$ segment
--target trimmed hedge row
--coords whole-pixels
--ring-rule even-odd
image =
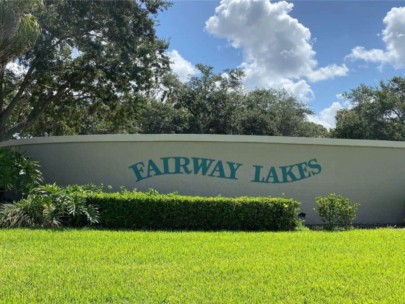
[[[168,230],[237,230],[262,231],[269,230],[274,231],[295,229],[299,223],[297,219],[300,203],[294,200],[285,198],[257,197],[245,197],[235,198],[213,197],[182,196],[174,194],[161,194],[134,192],[126,192],[122,193],[93,193],[86,195],[86,202],[99,209],[100,215],[99,225],[104,228],[123,229]]]

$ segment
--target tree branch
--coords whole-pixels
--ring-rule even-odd
[[[34,59],[29,68],[21,84],[17,93],[13,98],[8,106],[4,110],[4,103],[0,105],[2,105],[2,107],[0,107],[0,129],[4,129],[7,121],[11,115],[13,111],[18,105],[22,101],[21,98],[25,90],[28,86],[31,79],[31,77],[35,69],[36,59],[38,58]],[[64,39],[58,39],[56,42],[47,47],[49,49],[54,47],[60,44],[63,40]],[[36,45],[40,43],[38,38]]]
[[[4,78],[5,74],[3,69],[1,72],[0,70],[0,113],[2,113],[4,105],[4,93],[3,89],[4,85]]]
[[[66,82],[65,84],[58,89],[57,93],[50,98],[49,98],[39,107],[33,110],[29,115],[25,121],[17,124],[12,127],[6,132],[6,136],[9,138],[15,134],[20,132],[24,129],[28,128],[35,124],[35,123],[40,116],[50,104],[61,97],[65,93],[70,90],[65,91],[69,86],[69,82]]]
[[[28,85],[31,78],[33,72],[35,68],[34,69],[34,64],[32,64],[29,69],[23,80],[17,93],[11,101],[7,108],[3,109],[0,113],[0,124],[1,122],[0,128],[4,128],[6,122],[9,118],[11,116],[12,112],[21,101],[21,97]]]

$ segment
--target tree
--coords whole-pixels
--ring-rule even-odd
[[[154,16],[161,10],[167,8],[168,4],[162,0],[127,0],[103,1],[44,0],[43,5],[31,12],[39,27],[40,33],[32,47],[14,52],[19,54],[8,57],[6,64],[14,61],[25,70],[21,74],[7,68],[0,76],[0,140],[8,139],[16,133],[23,135],[42,135],[46,132],[53,135],[106,133],[131,131],[133,127],[133,117],[139,110],[139,106],[145,102],[148,90],[155,86],[161,75],[167,71],[169,62],[164,53],[168,44],[156,37]],[[10,45],[10,41],[2,44],[2,52]],[[6,4],[4,15],[9,13],[10,8]],[[14,42],[18,35],[11,38]],[[13,1],[1,0],[5,3]]]
[[[164,88],[160,102],[151,101],[141,114],[140,133],[184,133],[207,134],[233,134],[256,135],[301,136],[307,136],[318,137],[327,135],[327,130],[322,126],[306,121],[306,115],[312,113],[306,104],[300,102],[285,91],[266,89],[260,89],[248,92],[244,91],[242,86],[243,72],[239,70],[227,70],[222,73],[215,73],[211,66],[197,65],[199,72],[197,76],[191,77],[189,81],[183,84],[174,76],[169,74],[164,80]]]
[[[139,117],[137,122],[139,126],[139,132],[147,134],[169,134],[186,133],[189,129],[189,121],[190,119],[189,114],[186,110],[182,108],[178,109],[174,108],[173,105],[153,99],[151,99],[144,107]]]
[[[242,107],[239,122],[239,129],[241,134],[256,135],[287,136],[307,136],[319,137],[318,132],[325,133],[326,129],[319,125],[315,129],[312,124],[306,121],[306,115],[312,113],[307,104],[300,102],[294,97],[283,90],[259,89],[248,93]]]
[[[300,125],[294,136],[301,137],[309,137],[326,138],[330,136],[328,129],[327,129],[322,125],[307,121],[303,121]]]
[[[214,73],[213,68],[209,66],[198,64],[196,66],[199,72],[196,76],[191,77],[189,81],[185,83],[181,83],[174,75],[168,75],[164,80],[163,92],[161,95],[161,102],[165,104],[166,111],[161,115],[172,115],[177,120],[172,122],[173,126],[177,125],[177,127],[171,130],[176,133],[213,134],[236,134],[236,128],[235,113],[238,108],[238,102],[243,95],[241,82],[243,74],[239,69],[227,70],[220,74]],[[164,133],[165,128],[161,128],[156,125],[159,128],[148,129],[145,133]],[[180,114],[184,119],[179,119]],[[178,127],[180,122],[181,128]]]
[[[394,77],[386,83],[381,81],[379,87],[373,87],[362,85],[343,95],[345,98],[352,103],[352,108],[338,111],[336,118],[336,127],[332,132],[332,136],[339,138],[386,140],[402,141],[405,140],[405,78],[399,77]]]
[[[14,59],[33,45],[38,37],[40,29],[36,19],[31,13],[33,11],[42,5],[42,0],[0,0],[0,75],[3,75],[7,63]]]

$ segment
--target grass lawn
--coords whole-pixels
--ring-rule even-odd
[[[329,233],[315,231],[283,233],[182,232],[124,232],[85,230],[0,230],[0,303],[232,303],[383,303],[398,304],[405,303],[405,230],[383,229]]]

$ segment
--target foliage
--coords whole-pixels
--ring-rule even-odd
[[[307,104],[301,102],[283,90],[259,89],[248,92],[244,91],[242,84],[243,72],[237,69],[227,70],[222,73],[215,73],[212,67],[201,65],[197,65],[198,72],[196,76],[191,77],[188,82],[182,83],[172,75],[166,75],[163,81],[164,86],[161,95],[161,102],[151,101],[141,114],[139,132],[144,133],[182,133],[205,134],[232,134],[255,135],[304,136],[318,137],[327,135],[327,130],[320,125],[306,121],[307,114],[311,114]]]
[[[401,77],[394,77],[386,83],[381,82],[379,87],[371,87],[362,85],[348,93],[344,94],[344,98],[352,103],[352,108],[338,111],[336,118],[336,126],[331,135],[338,138],[363,139],[384,140],[405,141],[405,78]]]
[[[190,118],[188,112],[182,108],[178,109],[174,108],[171,104],[165,103],[152,99],[151,98],[144,106],[142,110],[137,123],[139,124],[138,130],[143,133],[148,134],[153,134],[157,133],[168,134],[184,133],[185,131],[189,130],[189,124]]]
[[[156,17],[159,10],[165,9],[170,5],[164,0],[119,0],[107,1],[43,0],[12,1],[2,0],[0,25],[6,25],[8,36],[0,45],[0,98],[0,142],[17,134],[24,136],[123,133],[173,133],[311,136],[316,137],[323,136],[328,132],[323,127],[306,121],[306,114],[311,113],[307,106],[283,91],[267,90],[257,90],[245,93],[242,85],[243,73],[240,69],[227,70],[222,73],[215,73],[212,67],[197,64],[198,74],[185,83],[181,83],[175,76],[169,73],[169,58],[164,54],[168,43],[157,38],[155,33]],[[8,62],[17,65],[21,71],[5,68]],[[157,89],[160,93],[157,100],[150,93]],[[8,55],[1,55],[7,49]]]
[[[0,75],[4,74],[6,64],[14,59],[33,46],[40,32],[40,28],[36,18],[31,14],[42,5],[42,0],[0,0]]]
[[[9,56],[3,65],[13,62],[19,65],[23,72],[18,73],[8,68],[0,74],[0,140],[8,139],[18,132],[21,136],[50,134],[57,135],[107,133],[123,132],[133,130],[133,119],[139,110],[139,105],[144,103],[146,92],[155,86],[160,76],[168,70],[170,60],[163,54],[167,47],[167,43],[157,38],[155,31],[155,16],[159,11],[169,6],[164,0],[121,0],[105,1],[45,0],[35,9],[30,9],[31,16],[38,25],[40,33],[34,44],[26,50],[14,50],[17,56]],[[1,14],[7,16],[13,8],[7,7]],[[14,2],[2,0],[1,4]],[[33,0],[26,3],[38,2]],[[12,41],[18,38],[11,37]]]
[[[327,230],[334,230],[337,224],[338,225],[345,229],[350,229],[355,218],[356,214],[359,204],[351,201],[343,196],[335,194],[331,194],[325,197],[320,197],[316,198],[316,203],[317,207],[316,210],[321,218],[326,224],[324,228]]]
[[[100,210],[100,226],[106,228],[142,229],[191,230],[294,230],[298,224],[297,218],[299,203],[291,199],[283,198],[257,197],[244,197],[236,198],[214,197],[182,196],[175,194],[162,195],[152,191],[147,193],[135,192],[111,193],[99,193],[87,195],[87,203],[94,205]]]
[[[327,129],[322,125],[313,122],[305,121],[298,124],[300,125],[296,128],[296,130],[293,136],[302,137],[306,137],[325,138],[330,137],[330,133],[328,129]]]
[[[0,191],[10,191],[14,197],[18,199],[27,195],[36,187],[43,183],[42,172],[40,171],[38,162],[30,160],[27,156],[11,149],[2,148],[0,151]]]
[[[178,81],[175,76],[169,75],[164,78],[164,91],[161,98],[163,102],[173,108],[175,113],[181,113],[185,121],[180,124],[185,127],[177,133],[210,134],[235,134],[235,114],[238,108],[238,102],[242,93],[242,82],[243,72],[237,69],[227,70],[220,74],[214,73],[212,67],[199,64],[195,66],[198,70],[197,75],[192,77],[185,84]],[[163,130],[156,129],[154,133],[162,133]]]
[[[99,213],[97,208],[90,204],[86,204],[85,199],[85,195],[94,191],[94,187],[88,187],[72,186],[65,188],[59,187],[55,185],[45,185],[37,188],[33,191],[24,199],[12,204],[5,204],[0,207],[0,226],[9,228],[12,227],[49,227],[72,226],[81,226],[85,224],[95,224],[99,222]]]
[[[399,304],[404,302],[404,275],[405,229],[371,229],[355,230],[344,233],[329,233],[318,231],[270,233],[224,232],[160,232],[89,230],[50,230],[4,229],[0,232],[0,283],[0,304],[23,303],[57,303],[61,304],[80,303],[279,303],[287,304],[304,303],[334,304],[339,303]]]
[[[285,91],[269,90],[260,89],[249,92],[243,101],[239,116],[239,133],[249,135],[293,136],[310,136],[317,137],[318,130],[310,128],[313,124],[306,121],[306,115],[312,114],[307,104],[300,102]],[[321,125],[316,125],[323,134],[326,130]]]

